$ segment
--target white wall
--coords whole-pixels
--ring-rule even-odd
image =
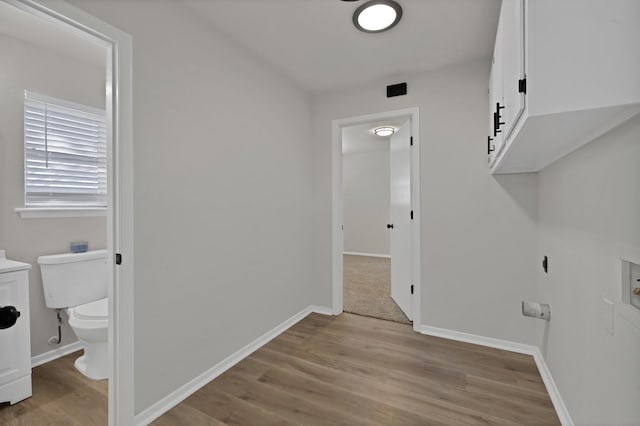
[[[519,301],[535,296],[536,239],[537,183],[536,175],[522,175],[494,177],[488,174],[486,147],[488,107],[487,88],[489,64],[485,62],[471,62],[424,74],[314,97],[314,254],[315,304],[329,305],[331,298],[331,120],[418,106],[420,111],[422,214],[422,302],[422,324],[532,344],[535,326],[532,320],[521,317]],[[385,85],[407,80],[409,95],[389,99],[385,97]]]
[[[73,3],[133,36],[135,243],[135,406],[138,413],[310,304],[311,256],[311,162],[310,99],[266,66],[210,28],[180,2],[100,2],[77,0]]]
[[[0,249],[5,249],[9,258],[32,264],[29,274],[29,288],[31,319],[31,352],[35,357],[58,346],[48,344],[48,339],[57,334],[57,323],[55,311],[47,308],[45,304],[40,271],[36,258],[41,255],[68,252],[70,241],[86,240],[93,249],[106,248],[106,221],[104,217],[94,218],[21,219],[13,210],[24,205],[24,151],[23,110],[25,89],[39,93],[99,108],[105,109],[105,68],[82,62],[75,58],[16,39],[4,35],[0,35],[0,166]],[[67,344],[77,340],[74,334],[65,321],[62,344]]]
[[[344,252],[351,252],[384,255],[390,255],[390,234],[386,226],[390,218],[390,163],[389,138],[384,138],[383,144],[373,142],[368,149],[362,149],[344,153],[343,158],[344,229]],[[360,140],[380,137],[370,135],[360,126],[348,128],[343,129],[343,144],[356,139]]]
[[[624,425],[639,424],[640,413],[640,330],[619,315],[615,315],[613,336],[605,331],[602,299],[607,298],[615,302],[620,302],[620,259],[640,261],[640,117],[628,123],[539,172],[539,218],[540,224],[539,259],[546,254],[549,258],[549,273],[538,272],[539,299],[551,305],[551,323],[540,325],[537,343],[542,349],[555,381],[576,424],[593,425],[613,424]]]

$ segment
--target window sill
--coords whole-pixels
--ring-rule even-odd
[[[23,219],[52,218],[62,218],[85,217],[106,217],[107,213],[107,207],[26,207],[24,208],[15,208],[14,211]]]

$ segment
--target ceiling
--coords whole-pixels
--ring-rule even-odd
[[[64,30],[48,21],[21,10],[4,2],[0,2],[0,34],[24,41],[75,59],[82,62],[106,68],[106,49],[98,45],[77,33],[70,30]]]
[[[318,0],[191,0],[188,4],[203,18],[220,32],[261,58],[286,76],[299,87],[313,93],[317,93],[365,84],[383,79],[393,80],[406,74],[437,69],[455,63],[490,57],[494,43],[500,4],[498,0],[397,0],[403,8],[403,17],[399,24],[388,32],[369,35],[358,31],[352,23],[352,12],[364,1]]]

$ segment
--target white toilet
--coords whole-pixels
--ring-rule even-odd
[[[84,354],[74,362],[75,367],[87,377],[98,380],[108,378],[108,313],[107,250],[95,250],[82,253],[69,253],[45,256],[41,256],[37,259],[41,270],[46,306],[53,309],[68,308],[69,324],[83,346]]]

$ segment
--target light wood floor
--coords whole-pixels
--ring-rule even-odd
[[[407,325],[349,314],[333,317],[312,314],[207,385],[154,422],[155,426],[178,425],[316,425],[320,424],[423,425],[437,424],[456,425],[486,424],[507,425],[555,425],[559,422],[532,358],[528,356],[417,334]],[[80,353],[76,353],[33,369],[33,397],[13,406],[0,405],[0,425],[107,425],[107,381],[89,381],[74,369],[73,362]]]
[[[79,351],[32,369],[32,384],[33,396],[12,406],[8,404],[0,404],[0,425],[19,425],[29,426],[52,425],[73,425],[107,425],[108,384],[106,380],[96,381],[88,379],[74,368],[73,363],[83,352]]]
[[[454,425],[485,424],[508,425],[555,425],[559,422],[532,357],[418,334],[406,325],[349,314],[333,317],[312,314],[194,394],[155,422],[155,426],[176,425],[272,425],[361,424],[384,425],[420,425],[439,424]]]

